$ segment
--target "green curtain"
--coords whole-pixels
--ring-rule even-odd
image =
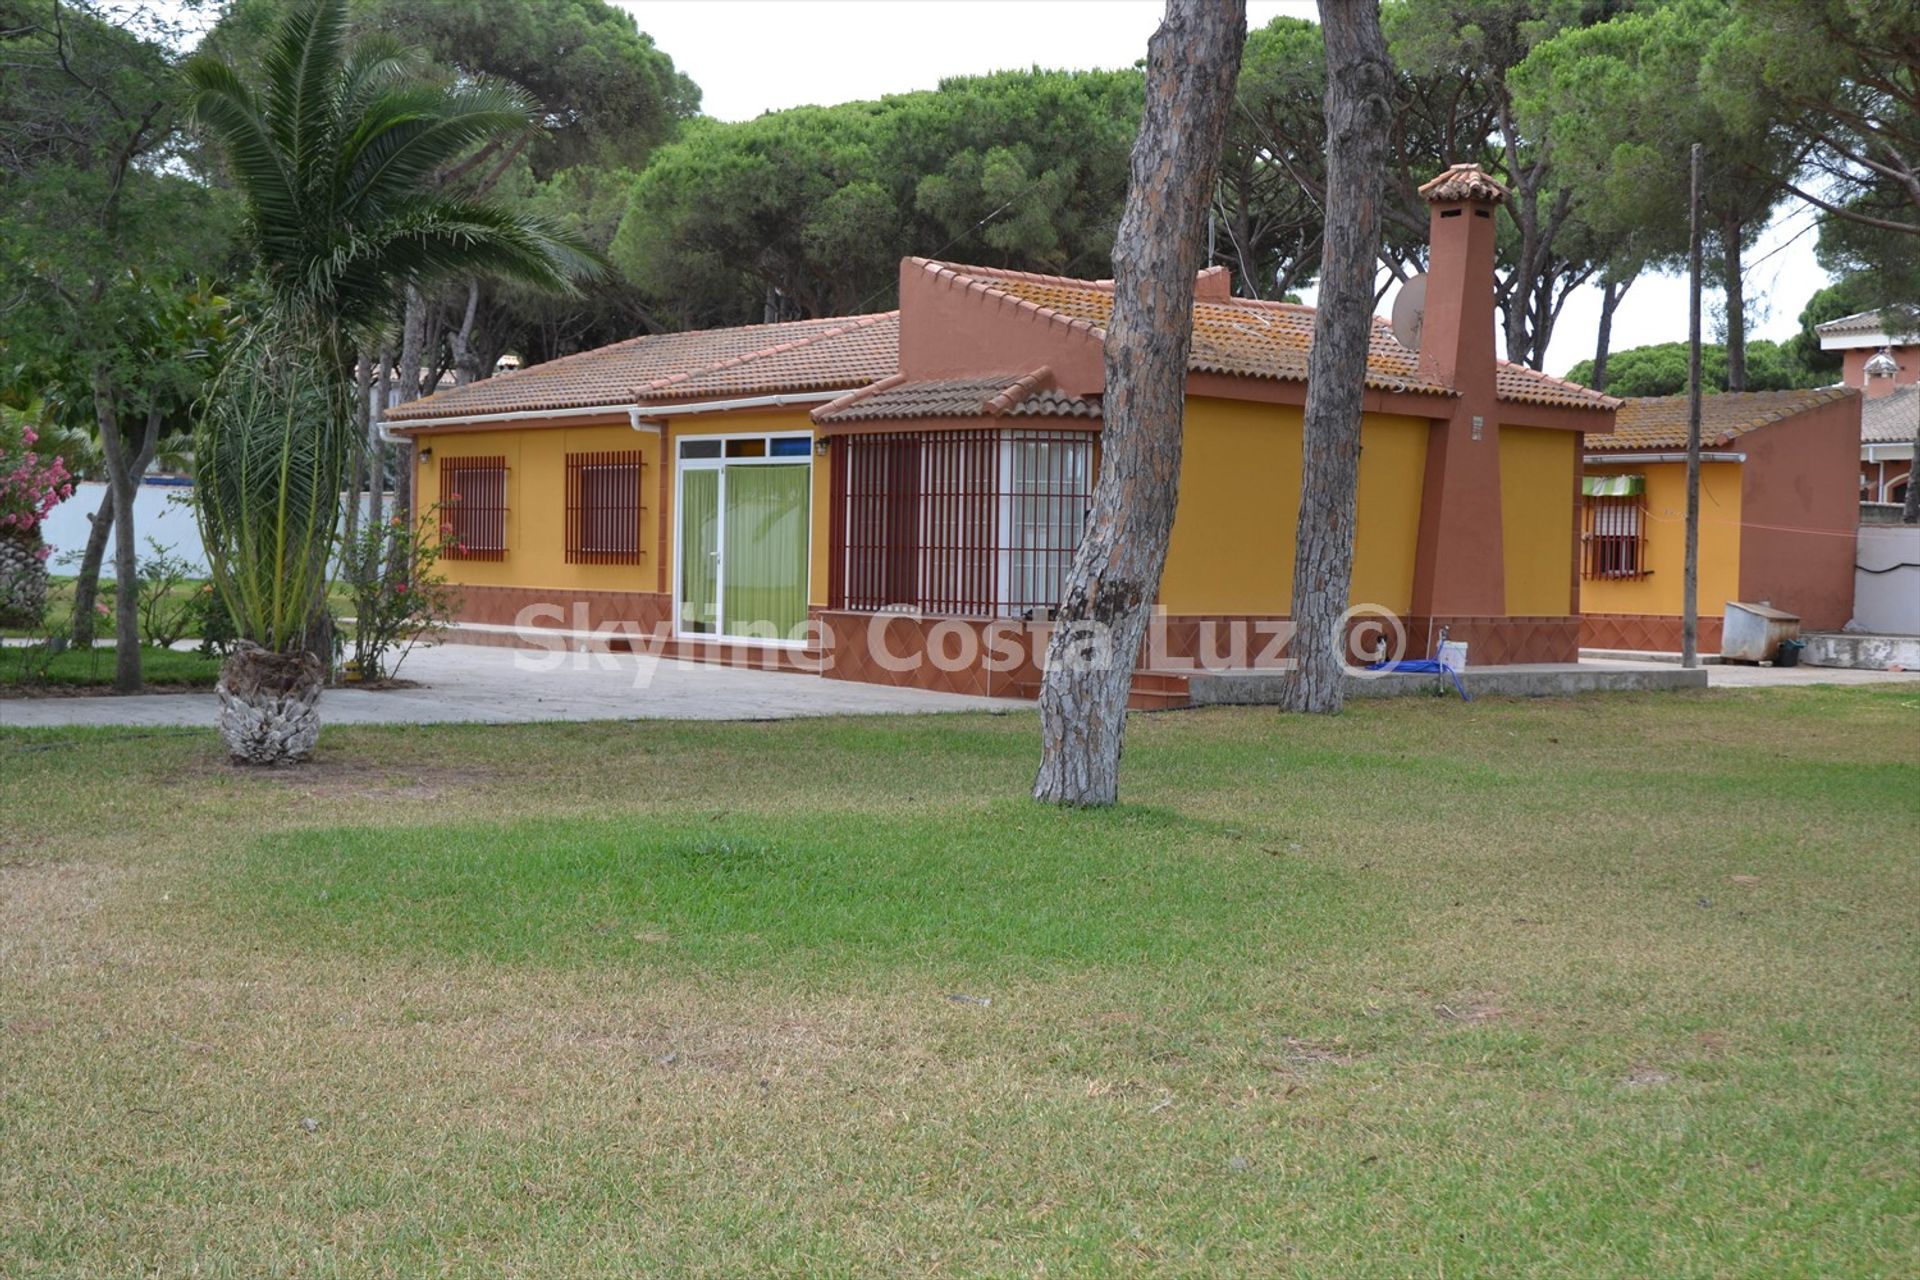
[[[680,540],[681,570],[680,603],[680,625],[682,632],[706,634],[717,632],[717,550],[720,473],[716,470],[689,469],[683,472],[681,495]]]
[[[807,615],[806,593],[809,551],[810,469],[806,466],[731,466],[727,470],[724,621],[727,635],[753,638],[802,639]]]

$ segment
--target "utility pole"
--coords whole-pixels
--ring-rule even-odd
[[[1702,414],[1702,289],[1701,188],[1702,146],[1697,142],[1691,146],[1689,280],[1689,358],[1685,541],[1683,577],[1683,667],[1698,667],[1698,575]]]

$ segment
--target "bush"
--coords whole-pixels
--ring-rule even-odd
[[[439,507],[434,507],[423,522],[410,522],[403,516],[364,525],[344,544],[340,567],[350,589],[355,616],[352,667],[362,681],[375,681],[393,674],[413,646],[443,630],[458,606],[458,594],[436,570],[451,526],[441,521]],[[388,656],[396,649],[400,652],[388,668]]]
[[[148,554],[138,564],[137,606],[143,643],[152,647],[166,649],[192,633],[195,623],[194,596],[183,589],[191,579],[192,567],[185,560],[171,555],[151,537],[148,541]]]

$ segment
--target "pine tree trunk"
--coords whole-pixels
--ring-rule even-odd
[[[97,632],[95,611],[100,574],[108,541],[115,522],[115,500],[113,486],[109,484],[95,513],[90,517],[91,526],[77,575],[71,629],[71,644],[77,648],[89,648],[95,643]]]
[[[1321,0],[1320,15],[1328,72],[1326,98],[1328,173],[1325,238],[1303,426],[1303,466],[1293,582],[1294,666],[1286,686],[1286,704],[1291,711],[1337,713],[1344,703],[1346,618],[1352,573],[1363,394],[1372,321],[1375,267],[1380,247],[1380,205],[1384,191],[1392,116],[1392,68],[1380,27],[1377,5],[1369,0]]]
[[[1737,221],[1729,221],[1723,228],[1723,267],[1726,302],[1727,333],[1726,337],[1728,390],[1733,392],[1746,391],[1746,332],[1742,270],[1742,245],[1743,225]]]
[[[1042,759],[1034,789],[1036,799],[1070,806],[1114,803],[1133,668],[1157,592],[1176,508],[1195,277],[1204,245],[1206,220],[1246,32],[1244,0],[1169,0],[1164,21],[1149,43],[1144,116],[1131,156],[1128,197],[1114,248],[1115,298],[1105,344],[1104,422],[1100,473],[1087,528],[1066,585],[1041,690]]]
[[[1607,386],[1611,333],[1616,312],[1633,280],[1618,283],[1606,281],[1601,284],[1603,299],[1591,383],[1592,389],[1604,392]]]

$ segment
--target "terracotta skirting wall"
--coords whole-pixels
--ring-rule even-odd
[[[921,617],[916,615],[815,611],[832,657],[825,675],[835,678],[982,696],[1036,696],[1051,628],[1048,624],[1001,619]],[[1160,618],[1157,638],[1151,634],[1135,665],[1143,671],[1193,672],[1197,670],[1260,667],[1284,656],[1288,619],[1280,616],[1224,615],[1216,617],[1181,616]],[[1428,657],[1429,639],[1447,627],[1450,639],[1469,644],[1469,665],[1576,662],[1581,641],[1581,619],[1572,615],[1539,617],[1448,617],[1406,619],[1404,657]],[[1379,632],[1364,618],[1349,625],[1355,648],[1370,649]]]
[[[1581,644],[1585,648],[1678,653],[1682,651],[1682,620],[1679,616],[1614,614],[1584,614],[1580,618]],[[1721,649],[1722,619],[1720,615],[1702,614],[1698,619],[1698,650],[1702,653],[1718,653]]]
[[[1569,616],[1495,617],[1451,616],[1413,617],[1406,620],[1409,657],[1429,657],[1429,642],[1436,644],[1443,628],[1447,630],[1449,640],[1468,644],[1468,666],[1577,662],[1581,643],[1581,618]]]
[[[824,645],[803,650],[736,643],[675,640],[670,637],[671,599],[665,593],[464,586],[458,621],[492,627],[603,633],[590,641],[571,636],[568,643],[599,649],[648,652],[671,658],[825,675],[831,678],[980,696],[1034,697],[1052,626],[1016,620],[809,609]],[[1263,667],[1285,657],[1290,620],[1276,614],[1160,617],[1135,663],[1140,670],[1179,672]],[[1444,626],[1451,639],[1468,643],[1470,665],[1577,661],[1583,622],[1575,617],[1440,617],[1405,619],[1405,657],[1424,658]],[[446,637],[453,642],[525,646],[531,640],[517,630],[455,630]],[[1381,634],[1377,621],[1361,618],[1350,624],[1350,648],[1369,652]],[[1713,646],[1718,644],[1718,619],[1714,619]]]
[[[1040,677],[1039,660],[1044,654],[1050,632],[1049,626],[1006,619],[958,618],[823,610],[813,611],[832,659],[824,674],[831,678],[978,696],[1034,696]]]

